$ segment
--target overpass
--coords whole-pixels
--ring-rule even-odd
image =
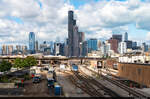
[[[40,57],[34,56],[37,61],[39,65],[42,64],[48,64],[54,62],[59,62],[57,63],[66,62],[68,63],[70,61],[76,61],[80,62],[85,61],[90,61],[94,60],[98,61],[101,60],[105,60],[105,58],[95,57],[72,57],[58,56],[42,56]],[[17,58],[19,58],[23,59],[27,57],[28,56],[0,56],[0,62],[2,60],[6,60],[12,62]]]

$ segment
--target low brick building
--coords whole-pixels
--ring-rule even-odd
[[[119,73],[118,71],[118,76],[131,80],[143,85],[147,85],[145,86],[150,87],[150,76],[149,78],[150,74],[150,64],[143,64],[129,63],[118,63],[118,69]]]

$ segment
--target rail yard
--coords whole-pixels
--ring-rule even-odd
[[[8,94],[13,92],[13,88],[11,92],[3,94],[5,92],[0,92],[0,95],[3,96],[9,97],[10,96],[14,96],[23,97],[21,96],[30,97],[127,97],[146,98],[150,96],[150,95],[141,91],[137,90],[137,88],[132,88],[128,86],[121,82],[121,78],[117,76],[114,74],[116,71],[111,72],[107,70],[101,69],[93,69],[89,66],[84,64],[70,64],[69,66],[57,64],[50,65],[44,66],[38,67],[40,66],[35,66],[29,69],[30,68],[27,69],[16,71],[16,73],[22,71],[23,75],[27,74],[27,72],[30,76],[30,79],[25,80],[24,79],[23,86],[19,87],[20,86],[15,87],[15,90],[17,90],[18,94]],[[15,71],[14,73],[7,74],[10,78],[13,77],[9,75],[15,75]],[[5,88],[5,90],[9,89],[10,88]],[[2,88],[0,89],[4,91]]]

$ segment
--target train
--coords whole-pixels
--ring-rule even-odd
[[[56,74],[54,69],[53,68],[49,68],[49,70],[47,74],[47,83],[48,87],[53,88],[54,86],[54,82],[56,82]]]
[[[71,70],[74,71],[78,71],[78,66],[74,64],[73,63]]]
[[[103,66],[102,61],[98,61],[97,64],[97,68],[102,68],[102,64]]]

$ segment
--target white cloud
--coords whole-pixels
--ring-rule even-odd
[[[1,0],[0,3],[0,37],[0,42],[1,44],[10,42],[27,43],[28,45],[28,34],[31,30],[32,31],[36,32],[37,38],[37,39],[42,41],[45,40],[47,41],[54,40],[58,37],[62,40],[68,36],[67,27],[67,19],[68,10],[70,9],[74,9],[75,13],[75,18],[77,19],[77,23],[79,27],[79,30],[85,32],[87,38],[93,37],[100,38],[108,38],[111,36],[112,32],[120,32],[120,33],[124,32],[128,30],[128,24],[130,24],[135,23],[137,28],[143,29],[150,30],[150,22],[149,24],[150,18],[150,7],[149,9],[150,3],[148,2],[142,2],[138,0],[129,0],[124,2],[111,0],[109,2],[105,0],[100,1],[95,3],[93,2],[88,3],[76,9],[71,5],[69,5],[62,0],[39,0],[42,4],[42,8],[40,8],[40,6],[37,2],[36,0]],[[23,21],[23,24],[16,23],[16,22],[6,18],[7,16],[11,16],[19,18]]]

